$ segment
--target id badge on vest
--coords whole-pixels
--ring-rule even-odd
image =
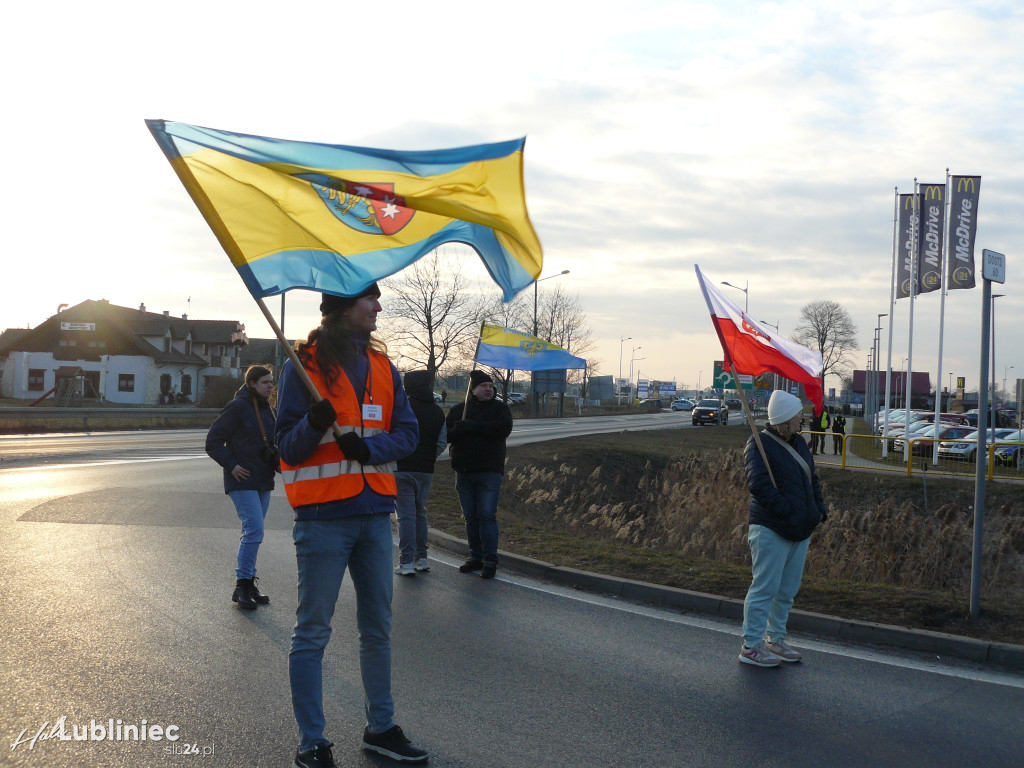
[[[364,422],[368,421],[381,422],[383,419],[383,408],[381,405],[367,404],[362,404],[362,418]]]

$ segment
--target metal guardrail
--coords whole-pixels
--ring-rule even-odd
[[[900,438],[884,437],[875,435],[849,434],[843,436],[841,454],[832,454],[832,433],[827,433],[826,452],[815,456],[816,465],[842,468],[860,468],[901,473],[909,477],[923,473],[945,476],[972,477],[976,474],[974,459],[940,456],[937,464],[933,462],[933,448],[936,438],[911,438],[909,451]],[[1007,479],[1024,480],[1024,442],[1001,442],[986,445],[986,478],[991,479]],[[949,443],[977,444],[976,440],[957,439],[937,441]],[[1005,448],[1017,449],[1008,457],[1002,455]],[[801,432],[809,438],[811,432]]]

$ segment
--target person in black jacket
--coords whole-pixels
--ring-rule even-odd
[[[513,429],[513,418],[507,405],[496,399],[493,381],[484,371],[474,370],[470,376],[470,394],[465,403],[458,403],[451,408],[446,420],[452,466],[457,474],[456,488],[465,520],[470,557],[459,569],[463,574],[480,570],[482,578],[492,578],[496,575],[499,531],[496,515],[505,462],[506,439]]]
[[[419,443],[412,454],[397,461],[395,478],[397,490],[396,513],[398,518],[400,561],[394,573],[405,576],[415,576],[417,572],[429,571],[427,534],[428,530],[426,503],[432,483],[436,459],[447,447],[447,435],[444,410],[433,401],[433,375],[427,370],[407,372],[404,377],[404,386],[410,405],[419,425]]]
[[[781,662],[799,662],[803,655],[786,643],[788,616],[801,582],[809,539],[816,526],[827,519],[827,512],[811,452],[798,432],[802,404],[799,399],[781,390],[775,390],[768,405],[769,426],[761,432],[761,441],[769,463],[767,467],[752,435],[747,441],[744,454],[746,481],[751,495],[748,538],[752,559],[752,581],[744,601],[743,642],[739,657],[741,662],[762,667],[776,667]]]
[[[256,584],[256,563],[259,546],[264,538],[264,523],[275,482],[274,473],[280,470],[280,461],[274,441],[275,415],[268,399],[273,388],[273,375],[269,368],[254,364],[247,369],[243,385],[213,423],[206,438],[205,451],[223,468],[225,492],[233,502],[242,525],[242,530],[236,565],[236,586],[231,598],[240,608],[253,609],[259,604],[269,604],[269,597],[261,593]]]
[[[832,419],[833,445],[833,454],[838,455],[842,454],[843,444],[843,437],[845,434],[846,421],[845,417],[838,409]]]

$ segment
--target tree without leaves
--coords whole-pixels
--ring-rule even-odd
[[[388,292],[386,300],[387,327],[380,332],[383,337],[397,352],[433,373],[446,364],[472,355],[479,328],[481,301],[479,294],[469,291],[457,259],[435,250],[398,274],[380,282]]]
[[[856,342],[857,329],[848,311],[840,304],[831,300],[816,300],[807,304],[801,309],[800,322],[796,329],[794,338],[800,343],[821,353],[823,361],[823,368],[820,376],[823,388],[825,376],[830,373],[842,377],[848,374],[853,364],[850,353],[858,349]]]

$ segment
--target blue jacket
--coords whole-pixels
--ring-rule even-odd
[[[282,458],[286,463],[295,465],[304,461],[313,453],[324,433],[313,428],[308,419],[307,413],[313,401],[309,392],[290,360],[283,367],[279,381],[278,400],[277,439]],[[400,380],[398,370],[391,365],[394,393],[390,430],[364,438],[370,451],[369,464],[382,464],[405,457],[415,449],[418,442],[418,424]],[[325,503],[301,506],[294,509],[295,520],[328,519],[371,514],[391,514],[395,507],[395,497],[378,494],[366,485],[360,494],[348,499]],[[359,354],[352,368],[345,370],[345,374],[355,390],[358,401],[362,402],[369,362],[364,354]]]
[[[269,442],[273,444],[275,432],[275,415],[268,401],[254,395],[243,385],[236,393],[234,397],[222,410],[208,432],[205,445],[206,453],[224,468],[224,483],[225,493],[240,490],[271,491],[275,486],[274,477],[278,465],[269,463],[264,458],[264,441],[253,405],[254,399],[258,403],[260,417]],[[248,480],[238,481],[230,472],[237,464],[252,472]]]
[[[744,454],[745,469],[748,489],[752,495],[749,514],[749,523],[765,526],[788,540],[801,541],[809,537],[818,523],[827,519],[827,510],[823,499],[820,482],[814,466],[814,461],[806,442],[798,434],[791,437],[789,443],[811,468],[811,479],[786,448],[763,431],[760,437],[778,488],[773,484],[753,437],[748,438]]]

